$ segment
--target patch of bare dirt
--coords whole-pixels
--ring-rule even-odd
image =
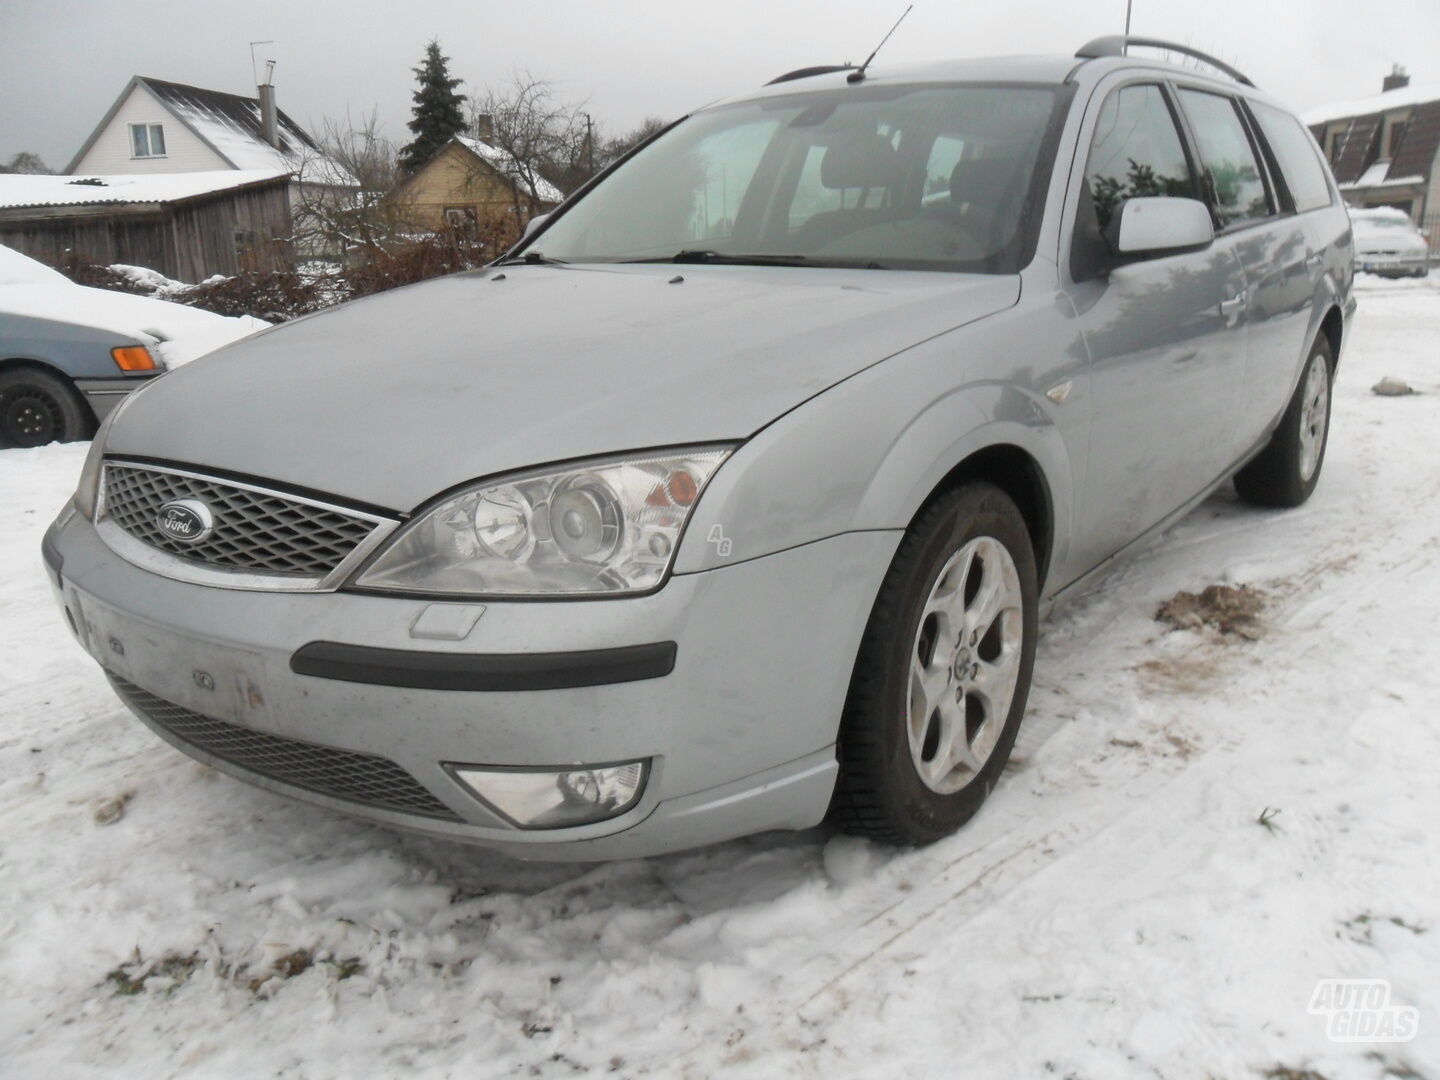
[[[1156,620],[1174,629],[1191,630],[1208,630],[1253,641],[1262,636],[1264,628],[1258,616],[1265,606],[1265,593],[1248,585],[1232,586],[1215,584],[1208,586],[1198,594],[1182,591],[1162,604],[1155,615]]]

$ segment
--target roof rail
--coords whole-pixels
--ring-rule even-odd
[[[1127,46],[1136,46],[1158,48],[1186,55],[1207,63],[1245,86],[1254,87],[1252,80],[1230,65],[1208,54],[1193,48],[1161,39],[1122,35],[1111,35],[1097,38],[1082,46],[1075,54],[1077,58],[1090,59],[1124,56]]]
[[[843,65],[823,65],[807,67],[788,72],[769,81],[764,85],[773,85],[790,81],[838,72],[855,70],[855,65],[851,64]]]

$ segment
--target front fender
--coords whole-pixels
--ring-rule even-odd
[[[697,572],[758,557],[850,531],[903,530],[946,475],[972,453],[994,446],[1014,446],[1031,456],[1051,494],[1055,531],[1051,565],[1062,566],[1069,544],[1072,493],[1080,483],[1074,469],[1088,435],[1088,379],[1085,362],[1054,303],[1014,308],[931,340],[840,383],[777,420],[739,448],[714,477],[700,500],[677,554],[675,573]],[[1044,390],[1068,383],[1071,391],[1062,406],[1045,399]]]

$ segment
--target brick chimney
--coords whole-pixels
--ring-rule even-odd
[[[1401,65],[1396,64],[1392,66],[1392,72],[1383,79],[1382,93],[1406,87],[1410,82],[1410,77]]]
[[[273,82],[273,72],[276,61],[267,61],[264,80],[257,88],[262,134],[266,142],[279,150],[280,142],[278,130],[278,119]]]
[[[492,142],[494,138],[494,128],[493,117],[488,114],[480,114],[475,117],[475,133],[478,140],[488,143]]]

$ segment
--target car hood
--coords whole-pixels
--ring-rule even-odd
[[[1012,305],[1019,298],[1019,277],[773,267],[540,265],[463,273],[370,297],[257,335],[163,377],[132,399],[111,430],[106,451],[237,472],[391,509],[406,511],[449,487],[489,475],[569,459],[636,449],[740,439],[844,378],[914,344]]]

